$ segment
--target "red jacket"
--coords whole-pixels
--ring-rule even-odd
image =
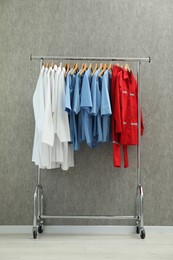
[[[124,68],[114,65],[112,71],[112,81],[111,92],[112,114],[112,131],[113,149],[114,167],[121,167],[121,158],[120,145],[123,145],[124,157],[124,167],[127,168],[128,166],[128,162],[127,145],[138,145],[138,89],[136,80],[132,72],[127,72]],[[144,128],[142,113],[141,114],[141,134],[143,134]]]

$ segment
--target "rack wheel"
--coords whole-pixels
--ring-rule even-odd
[[[139,226],[136,226],[136,233],[139,234],[140,233],[140,229]]]
[[[43,231],[43,225],[39,225],[38,228],[38,233],[42,233]]]
[[[37,228],[33,228],[33,238],[36,239],[37,237]]]
[[[141,239],[144,239],[146,235],[144,228],[142,231],[141,229],[140,235]]]

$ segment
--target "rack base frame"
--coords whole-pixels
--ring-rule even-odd
[[[125,216],[105,215],[66,215],[68,216],[60,215],[58,216],[44,215],[43,212],[44,199],[43,188],[41,184],[39,184],[38,186],[37,184],[34,194],[34,209],[33,230],[33,238],[36,239],[38,233],[42,233],[44,229],[44,219],[96,219],[100,220],[98,219],[121,220],[131,220],[135,221],[136,225],[136,233],[139,234],[142,239],[144,239],[146,235],[143,223],[143,190],[142,185],[138,185],[136,193],[136,211],[134,216]]]

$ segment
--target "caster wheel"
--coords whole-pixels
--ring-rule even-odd
[[[37,237],[37,229],[33,229],[33,238],[36,239]]]
[[[140,229],[139,226],[136,226],[136,233],[139,234],[140,233]]]
[[[142,231],[141,229],[140,235],[141,239],[143,239],[147,236],[146,235],[144,228]]]
[[[39,225],[38,228],[38,233],[42,233],[43,231],[43,225]]]

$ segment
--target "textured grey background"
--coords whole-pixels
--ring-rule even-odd
[[[33,214],[33,193],[35,188],[37,167],[31,162],[32,147],[34,132],[34,121],[32,105],[32,98],[39,71],[39,61],[29,61],[30,53],[37,55],[105,56],[151,56],[152,64],[142,64],[142,88],[143,110],[145,125],[145,134],[142,140],[142,170],[145,199],[144,217],[146,225],[173,225],[173,130],[173,82],[172,78],[173,70],[173,1],[151,1],[99,0],[76,1],[64,0],[55,1],[13,0],[0,0],[0,140],[0,225],[24,225],[32,224]],[[111,144],[105,144],[93,150],[83,145],[80,153],[75,153],[75,168],[67,172],[63,172],[59,170],[45,171],[42,175],[42,181],[45,188],[45,210],[47,214],[133,214],[136,185],[136,151],[134,147],[130,149],[130,166],[128,170],[112,168],[112,149]],[[131,224],[128,222],[120,221],[74,220],[47,221],[48,224]]]

